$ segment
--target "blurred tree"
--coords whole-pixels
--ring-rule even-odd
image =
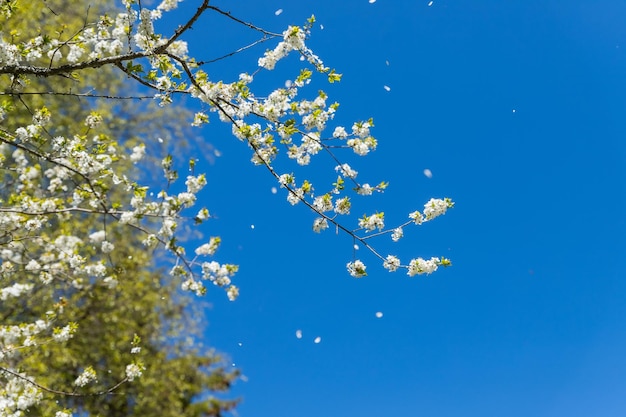
[[[37,348],[22,349],[19,370],[29,375],[38,375],[37,383],[54,390],[75,393],[74,382],[87,365],[96,368],[98,377],[89,392],[105,391],[118,383],[127,364],[133,340],[137,336],[141,339],[140,352],[136,354],[145,367],[142,377],[130,384],[123,384],[109,394],[78,396],[67,395],[43,396],[55,401],[43,401],[29,409],[28,415],[53,415],[59,405],[95,416],[217,416],[237,403],[211,394],[226,392],[238,375],[236,370],[226,369],[219,355],[201,345],[197,336],[203,325],[201,305],[189,303],[190,296],[179,291],[179,283],[167,278],[158,262],[163,251],[148,250],[143,246],[141,232],[107,220],[105,216],[75,215],[62,219],[47,218],[46,234],[52,236],[71,234],[84,237],[106,226],[107,240],[125,242],[107,256],[117,273],[116,285],[102,286],[93,280],[78,287],[68,286],[64,280],[54,280],[48,285],[37,284],[27,297],[7,297],[0,305],[0,321],[4,326],[17,325],[43,317],[51,305],[57,305],[57,322],[75,322],[80,330],[80,337],[71,339],[65,344],[45,343]],[[87,131],[83,121],[92,111],[103,117],[98,134],[115,138],[123,146],[131,149],[139,143],[148,143],[156,154],[164,144],[146,138],[163,137],[167,143],[173,139],[182,150],[191,134],[188,121],[192,116],[185,108],[159,107],[150,99],[129,99],[142,96],[133,83],[120,75],[119,70],[110,66],[85,71],[76,77],[32,78],[23,86],[14,85],[25,81],[12,79],[8,74],[1,75],[0,84],[4,89],[4,106],[12,108],[11,117],[2,121],[2,128],[9,132],[28,124],[36,110],[44,106],[55,115],[55,125],[48,129],[48,137],[71,135],[78,131]],[[103,15],[113,10],[111,1],[68,2],[63,0],[13,2],[10,26],[4,21],[2,30],[15,38],[28,39],[62,29],[62,33],[74,33],[82,29],[88,16]],[[19,175],[9,169],[1,169],[0,201],[8,201],[19,184]],[[21,241],[19,248],[22,259],[32,259],[39,241]],[[69,94],[91,90],[89,86],[98,86],[97,94],[121,99],[99,100],[89,94]],[[52,152],[51,141],[43,141],[37,150],[43,154]],[[130,159],[118,162],[128,171],[137,170]],[[124,190],[114,188],[109,191],[111,200],[119,199]],[[12,284],[8,275],[1,275],[0,288]],[[0,247],[10,245],[10,236],[4,234]],[[96,257],[95,247],[88,252]],[[5,154],[13,151],[5,148]]]

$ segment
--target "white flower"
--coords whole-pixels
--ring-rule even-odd
[[[347,164],[343,164],[335,167],[335,171],[344,176],[348,178],[355,179],[358,173],[358,172],[354,170]]]
[[[134,163],[138,162],[139,161],[144,157],[145,153],[145,146],[146,145],[142,144],[134,147],[133,146],[132,153],[130,156],[130,160]]]
[[[344,215],[349,214],[351,206],[351,204],[348,197],[344,197],[339,199],[335,202],[335,206],[334,210],[336,213]]]
[[[118,284],[118,281],[114,278],[110,276],[103,279],[103,283],[107,288],[111,289],[115,288]]]
[[[152,234],[149,234],[142,242],[142,243],[144,246],[151,247],[155,246],[158,242],[158,239],[156,235]]]
[[[320,217],[315,219],[313,224],[313,228],[314,232],[318,233],[328,228],[328,224],[327,219],[323,218]]]
[[[25,270],[30,271],[38,271],[41,269],[41,265],[35,260],[33,259],[28,262],[29,263],[25,266]]]
[[[55,328],[53,331],[53,339],[58,342],[64,342],[68,340],[72,337],[73,333],[73,331],[70,325],[68,325],[62,328]]]
[[[295,177],[291,174],[284,174],[280,175],[278,180],[280,184],[281,188],[284,188],[285,186],[295,184]]]
[[[183,192],[178,194],[177,198],[180,205],[184,207],[188,207],[193,206],[196,200],[196,198],[195,194],[188,192]]]
[[[367,183],[362,185],[356,189],[357,194],[362,195],[371,195],[375,189],[372,187]]]
[[[78,387],[82,387],[86,385],[91,382],[93,382],[97,379],[95,370],[90,366],[83,371],[83,373],[75,380],[74,384]]]
[[[345,139],[348,135],[344,127],[340,126],[339,126],[334,129],[333,136],[334,138]]]
[[[366,267],[363,262],[359,260],[355,260],[354,262],[350,262],[346,265],[347,269],[351,276],[356,277],[354,278],[359,278],[363,277],[367,275],[366,271]]]
[[[394,229],[391,236],[393,241],[396,242],[401,238],[403,237],[403,231],[402,227],[397,227],[399,228]]]
[[[187,42],[178,40],[173,42],[172,43],[167,49],[168,52],[181,58],[186,58],[188,53],[188,46]]]
[[[102,116],[96,113],[93,113],[88,116],[87,117],[84,124],[90,128],[94,128],[103,121]]]
[[[163,0],[159,5],[156,10],[166,11],[170,11],[178,7],[178,3],[183,0]]]
[[[326,195],[316,197],[313,202],[313,206],[317,211],[322,213],[328,211],[333,210],[332,197],[330,194],[324,194]]]
[[[421,258],[411,260],[409,266],[407,274],[410,276],[425,274],[429,274],[437,270],[439,262],[439,258],[434,257],[429,260],[425,260]]]
[[[388,255],[383,264],[383,267],[391,272],[393,272],[397,270],[400,266],[400,261],[397,257],[392,255]]]
[[[196,177],[192,176],[188,176],[185,183],[187,187],[187,191],[194,194],[198,193],[207,183],[206,178],[204,174],[203,174]]]
[[[163,236],[165,238],[171,238],[177,226],[177,224],[174,219],[170,218],[166,218],[163,222],[161,229],[159,231],[159,235]]]
[[[252,83],[253,77],[246,73],[241,73],[239,76],[240,81],[241,81],[246,84]]]
[[[369,136],[370,132],[369,130],[370,126],[370,122],[358,122],[353,124],[352,129],[352,133],[357,136],[361,138],[365,138],[365,137]]]
[[[445,199],[436,199],[432,198],[425,204],[424,213],[426,220],[431,220],[441,215],[445,214],[447,208],[454,206],[451,200],[447,198]]]
[[[204,112],[199,112],[194,115],[194,121],[192,122],[192,126],[201,126],[201,125],[209,122],[208,114],[207,116]]]
[[[230,301],[235,301],[239,294],[239,290],[236,286],[232,285],[230,285],[227,290],[227,296]]]
[[[287,198],[288,202],[292,205],[294,205],[300,202],[304,195],[304,191],[300,188],[294,190],[294,192],[289,192],[287,196]]]
[[[213,255],[219,246],[220,242],[221,244],[221,239],[218,237],[211,237],[208,243],[206,243],[202,245],[195,250],[196,255]]]
[[[209,218],[210,216],[208,209],[204,208],[202,208],[195,217],[200,220],[205,220]]]
[[[359,221],[359,226],[367,231],[372,231],[377,228],[380,230],[384,228],[384,213],[376,213],[370,216],[364,215]]]
[[[131,224],[135,221],[135,213],[127,211],[121,214],[119,221],[122,224],[132,223]]]
[[[360,139],[351,139],[347,141],[347,145],[352,148],[355,153],[360,156],[364,156],[369,153],[370,149],[367,143]]]
[[[30,291],[33,287],[33,284],[26,284],[16,283],[12,285],[12,286],[0,289],[0,300],[4,301],[10,297],[15,298],[20,296],[25,293]]]
[[[125,371],[127,380],[132,381],[136,378],[140,377],[142,374],[142,369],[139,365],[135,364],[130,364],[128,366],[127,364]]]
[[[189,278],[181,284],[181,286],[182,290],[187,291],[192,291],[196,293],[197,295],[201,295],[203,294],[205,290],[203,285],[202,282],[197,281],[192,278]]]
[[[413,220],[415,224],[421,225],[424,220],[424,218],[422,214],[418,211],[415,211],[409,214],[409,218]]]
[[[111,243],[107,241],[103,241],[101,245],[101,249],[103,253],[109,253],[113,251],[114,249],[114,244]]]

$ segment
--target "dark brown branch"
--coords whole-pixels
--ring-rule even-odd
[[[128,381],[128,378],[126,377],[111,387],[105,390],[97,392],[91,393],[80,393],[60,391],[49,388],[37,383],[29,378],[23,376],[16,372],[12,371],[7,368],[0,366],[0,373],[5,373],[20,379],[42,390],[53,394],[67,396],[78,397],[97,396],[109,394],[118,388],[124,383]]]
[[[11,92],[0,92],[0,96],[3,95],[17,96],[28,95],[48,95],[69,96],[91,98],[118,99],[121,100],[132,100],[153,99],[153,96],[116,96],[85,93],[59,92],[50,91],[45,92],[21,92],[17,93]]]
[[[136,52],[120,55],[110,57],[100,58],[84,62],[72,64],[65,64],[58,67],[50,68],[37,67],[33,66],[15,65],[11,65],[0,67],[0,74],[25,75],[33,75],[43,77],[47,77],[57,75],[66,75],[74,71],[90,68],[99,68],[106,65],[119,63],[135,59],[148,57],[157,54],[156,50],[152,52]]]

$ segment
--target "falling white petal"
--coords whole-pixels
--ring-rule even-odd
[[[275,15],[277,16],[281,14],[283,11],[283,9],[279,9],[275,11]]]
[[[376,312],[375,316],[378,318],[382,318],[383,317],[383,313],[379,311],[380,312]]]
[[[430,1],[428,4],[428,6],[432,6],[433,5],[433,1]]]
[[[390,64],[388,60],[385,61],[385,62],[388,67]]]
[[[271,190],[272,194],[276,194],[277,193],[277,189],[276,187],[272,187]]]
[[[371,4],[376,2],[376,0],[369,0],[370,5]]]
[[[321,341],[321,337],[317,336],[319,337],[317,337],[314,339],[314,343],[319,344]]]
[[[301,339],[302,337],[302,331],[298,329],[295,334],[296,334],[296,338]]]
[[[430,169],[426,168],[423,172],[426,177],[428,178],[432,178],[433,175]]]
[[[359,246],[357,244],[353,244],[355,245],[353,246],[355,250],[359,250]]]
[[[386,91],[390,91],[391,89],[389,86],[385,85],[384,88]]]
[[[250,227],[252,228],[250,229],[254,229],[255,227],[255,226],[253,223]]]

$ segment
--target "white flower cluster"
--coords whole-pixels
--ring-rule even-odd
[[[38,403],[44,396],[37,387],[28,381],[32,379],[24,373],[18,373],[12,370],[16,375],[5,373],[0,373],[0,380],[4,379],[2,387],[0,384],[0,415],[4,416],[17,417],[25,416],[28,409]]]
[[[349,262],[346,266],[349,274],[355,278],[359,278],[363,277],[367,275],[366,271],[366,267],[364,263],[360,260],[356,260],[352,262]]]
[[[329,227],[328,222],[326,218],[316,218],[313,224],[313,228],[314,232],[319,233]]]
[[[437,270],[438,266],[440,263],[440,259],[434,257],[429,260],[425,260],[421,258],[411,260],[409,265],[408,272],[408,276],[413,276],[417,274],[429,274]]]
[[[206,243],[202,245],[195,250],[196,255],[213,255],[219,246],[220,242],[221,244],[221,239],[218,237],[211,237],[208,243]]]
[[[273,70],[277,62],[288,55],[291,51],[296,50],[304,52],[309,50],[304,44],[306,33],[299,27],[295,26],[291,26],[283,32],[283,41],[278,44],[273,50],[267,51],[263,57],[258,59],[258,65],[266,69]]]
[[[97,376],[95,370],[90,366],[86,368],[85,368],[79,377],[74,381],[74,385],[78,387],[82,387],[88,384],[89,383],[94,382],[97,380]]]
[[[11,286],[0,289],[0,301],[5,301],[8,297],[16,298],[22,295],[31,291],[33,287],[33,284],[28,284],[16,283]],[[31,270],[34,269],[31,265]]]
[[[368,231],[372,231],[376,229],[381,230],[384,228],[384,213],[376,213],[369,216],[365,215],[359,220],[359,227]]]
[[[125,371],[126,377],[128,381],[132,381],[137,378],[138,378],[142,375],[143,371],[143,367],[139,364],[129,364],[128,366],[127,364]]]
[[[451,199],[447,198],[443,199],[439,199],[431,198],[424,206],[424,212],[423,214],[418,211],[415,211],[409,214],[409,218],[416,224],[421,224],[426,221],[430,221],[439,216],[445,214],[448,208],[452,208],[454,204]]]

